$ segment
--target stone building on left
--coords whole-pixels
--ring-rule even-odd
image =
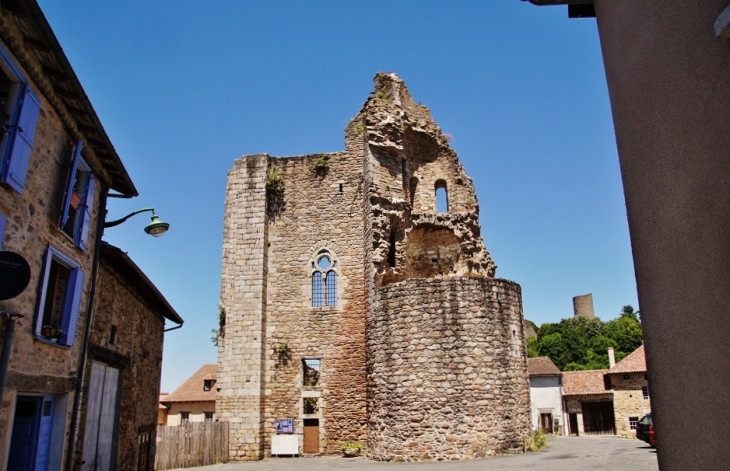
[[[0,341],[2,345],[0,380],[0,467],[8,470],[151,469],[152,435],[156,419],[165,320],[181,325],[182,319],[136,265],[120,250],[101,242],[108,195],[134,197],[138,194],[36,0],[3,0],[0,12],[0,241],[2,250],[17,253],[29,263],[30,281],[20,295],[0,301]]]

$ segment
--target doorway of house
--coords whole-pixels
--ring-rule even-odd
[[[578,436],[579,434],[578,426],[577,413],[569,413],[569,434],[572,435]]]
[[[42,396],[31,396],[19,395],[16,402],[7,469],[9,471],[30,471],[47,469],[50,446],[53,417],[53,409],[54,399],[52,395]]]
[[[548,433],[552,434],[552,413],[540,413],[540,430],[544,433]]]
[[[303,453],[306,454],[317,454],[320,452],[319,447],[319,419],[304,419]]]
[[[120,373],[119,369],[93,361],[89,382],[85,432],[84,435],[82,471],[106,471],[110,469],[114,454],[114,437],[117,417],[116,410]]]

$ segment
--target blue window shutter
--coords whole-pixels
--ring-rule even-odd
[[[7,223],[6,217],[4,214],[0,213],[0,250],[2,250],[4,240],[4,236],[6,225],[6,221]]]
[[[67,294],[67,298],[64,315],[64,320],[62,328],[65,336],[63,343],[70,346],[74,344],[79,314],[84,282],[84,273],[78,269],[73,271],[69,280],[69,286]]]
[[[21,101],[15,122],[8,140],[9,146],[4,181],[19,193],[22,192],[31,152],[35,130],[40,109],[40,101],[28,84],[22,83],[20,91]]]
[[[71,170],[69,174],[69,178],[63,205],[63,210],[60,225],[62,228],[66,223],[69,216],[69,208],[73,189],[76,178],[76,175],[83,145],[81,140],[79,140],[74,148],[72,152],[72,161]]]
[[[39,298],[39,303],[38,312],[35,329],[35,335],[40,337],[41,331],[45,304],[45,300],[47,295],[50,272],[50,268],[54,251],[49,245],[44,264],[42,277],[41,292]]]
[[[80,248],[86,252],[88,249],[88,243],[89,231],[92,219],[92,214],[94,201],[96,182],[89,171],[87,189],[84,199],[83,213],[81,214],[82,220],[79,229],[79,235],[78,240]]]

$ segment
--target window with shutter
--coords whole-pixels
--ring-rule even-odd
[[[22,192],[28,167],[37,122],[41,106],[40,100],[31,88],[7,51],[0,46],[0,181],[8,185],[18,192]]]
[[[96,185],[95,181],[88,165],[81,156],[81,151],[83,147],[82,141],[79,140],[73,150],[70,169],[62,211],[60,226],[63,232],[67,234],[82,250],[87,251],[89,246],[88,238],[92,220],[92,216]]]
[[[47,253],[42,280],[40,305],[35,331],[36,337],[49,342],[70,346],[74,344],[84,284],[84,274],[75,262],[53,248],[49,246]]]

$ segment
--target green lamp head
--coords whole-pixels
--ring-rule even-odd
[[[157,215],[153,212],[150,223],[143,229],[146,233],[155,237],[161,237],[166,233],[171,224],[161,221]]]

